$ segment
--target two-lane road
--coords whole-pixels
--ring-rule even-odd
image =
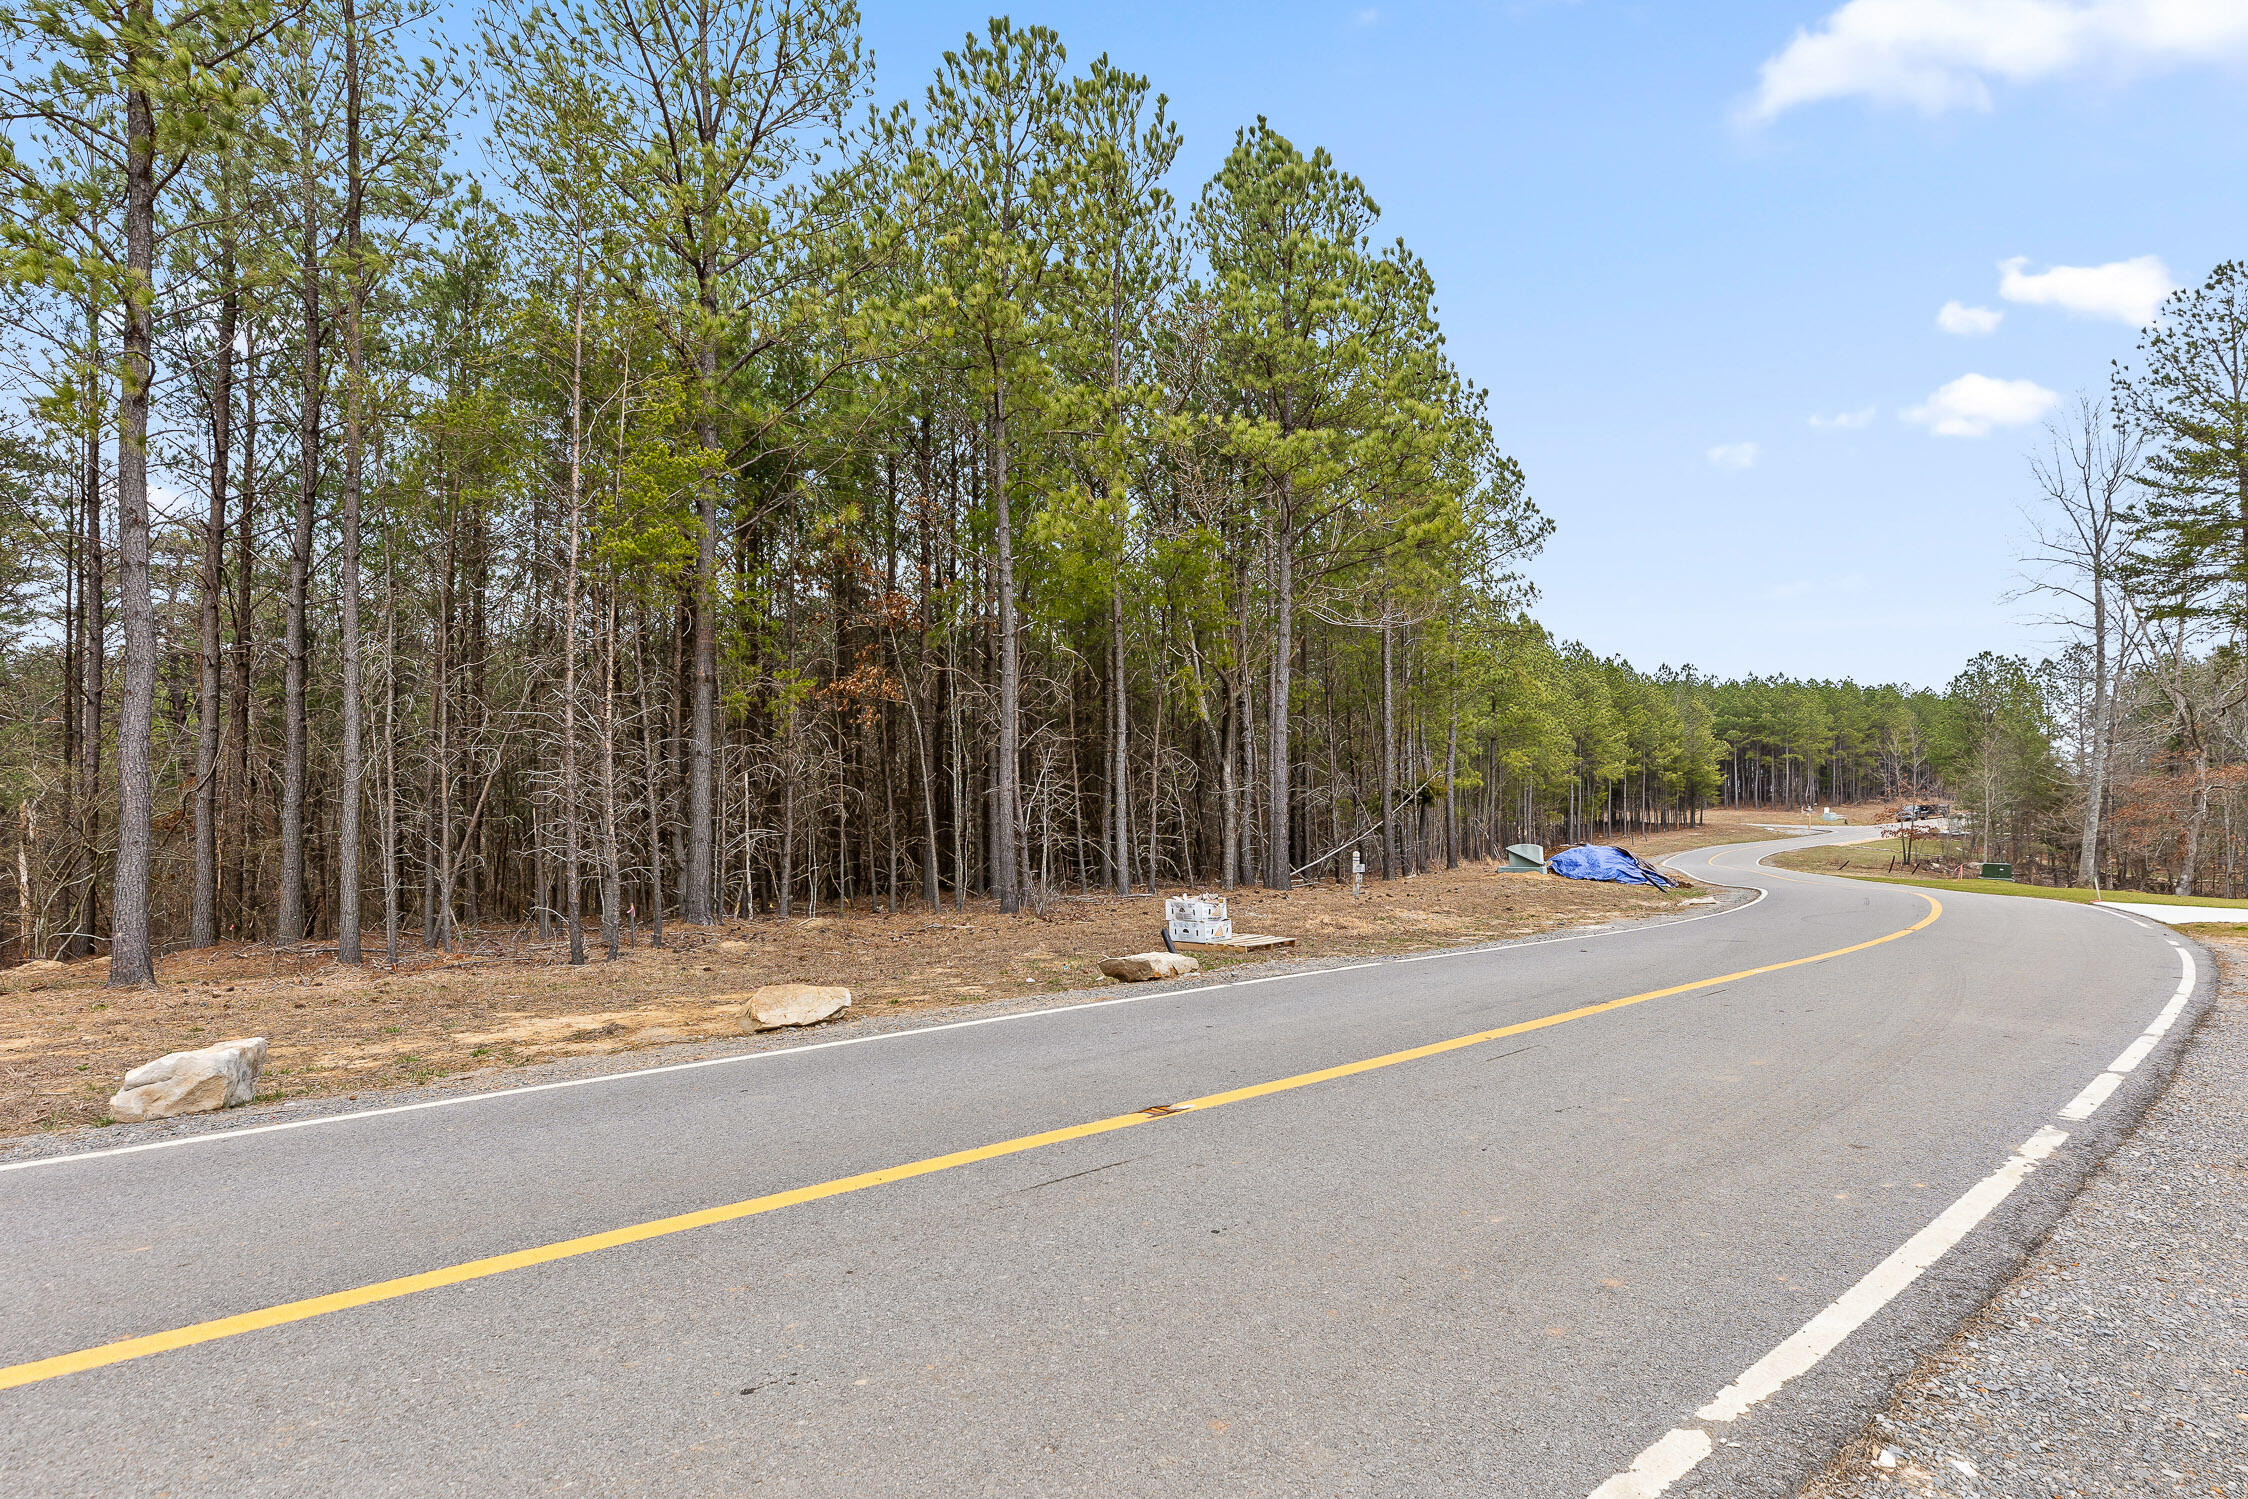
[[[2088,1118],[2060,1117],[2207,964],[2158,927],[2073,905],[1850,883],[1757,868],[1769,845],[1736,845],[1675,860],[1689,876],[1765,890],[1756,904],[1665,926],[1190,989],[622,1077],[593,1084],[0,1169],[0,1494],[103,1494],[1504,1495],[1671,1492],[1785,1493],[2002,1274],[2157,1083],[2198,1010],[2199,990]],[[1706,1411],[1748,1371],[1743,1412]]]

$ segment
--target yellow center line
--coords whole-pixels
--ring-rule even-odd
[[[1145,1124],[1176,1113],[1198,1111],[1273,1095],[1440,1055],[1651,1001],[1856,953],[1919,932],[1939,919],[1943,907],[1934,897],[1915,890],[1930,906],[1928,914],[1908,927],[1852,946],[1606,1001],[1518,1023],[1184,1101],[1163,1113],[1133,1112],[1033,1134],[744,1200],[493,1256],[0,1368],[2,1390],[605,1250],[641,1242]]]

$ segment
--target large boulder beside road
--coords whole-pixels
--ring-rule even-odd
[[[832,1017],[852,1005],[852,994],[848,988],[795,983],[762,986],[751,994],[740,1022],[745,1032],[814,1024]]]
[[[134,1122],[210,1111],[250,1102],[266,1052],[265,1037],[227,1039],[203,1048],[168,1054],[127,1073],[120,1091],[109,1101],[109,1117],[120,1122]]]
[[[1138,954],[1102,959],[1099,966],[1102,974],[1127,982],[1136,982],[1171,979],[1192,975],[1200,971],[1199,960],[1189,955],[1166,952],[1147,952]]]

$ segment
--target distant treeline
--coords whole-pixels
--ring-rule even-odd
[[[14,821],[12,955],[112,951],[112,982],[145,981],[156,950],[223,939],[447,948],[500,924],[615,944],[622,925],[852,903],[1037,907],[1064,894],[1329,878],[1358,854],[1377,875],[1690,820],[1719,799],[1785,806],[1917,792],[1972,757],[1958,694],[1643,674],[1548,637],[1522,572],[1549,533],[1475,386],[1447,357],[1427,267],[1378,227],[1366,185],[1257,120],[1183,205],[1170,190],[1179,139],[1150,83],[1099,60],[1074,68],[1053,32],[996,20],[941,59],[916,108],[874,111],[871,65],[843,0],[592,0],[582,11],[500,6],[476,85],[398,0],[287,9],[220,1],[109,31],[34,7],[13,39],[1,326],[18,396],[0,459],[0,789]],[[467,120],[492,125],[480,177],[446,169]]]

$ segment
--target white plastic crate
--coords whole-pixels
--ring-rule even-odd
[[[1219,942],[1232,940],[1233,932],[1227,912],[1227,903],[1223,898],[1200,896],[1183,896],[1166,899],[1166,922],[1168,934],[1173,942]]]

